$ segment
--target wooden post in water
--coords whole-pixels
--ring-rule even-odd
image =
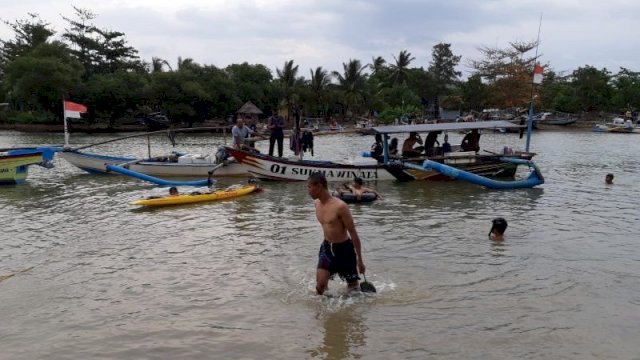
[[[147,134],[148,150],[148,157],[150,160],[151,156],[151,151],[150,140],[150,136],[151,135]]]

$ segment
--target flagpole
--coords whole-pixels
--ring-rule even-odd
[[[64,95],[62,96],[63,106],[63,113],[64,133],[64,147],[66,148],[70,147],[69,140],[69,135],[67,123],[66,113],[65,108],[65,104]]]
[[[538,34],[537,35],[536,48],[534,60],[534,74],[532,75],[531,94],[530,106],[529,111],[527,125],[527,135],[525,151],[529,153],[531,135],[532,129],[533,116],[534,106],[533,107],[534,101],[534,89],[535,85],[534,81],[535,71],[535,67],[537,63],[538,51],[540,35],[541,26],[542,18],[542,12],[540,15]]]

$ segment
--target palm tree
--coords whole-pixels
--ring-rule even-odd
[[[297,92],[297,88],[301,81],[297,76],[299,66],[294,64],[294,60],[285,61],[282,71],[281,69],[276,68],[276,72],[278,76],[277,80],[279,83],[283,92],[283,103],[287,108],[287,118],[290,118],[291,109],[297,102],[299,95]]]
[[[367,76],[364,72],[368,65],[362,65],[360,60],[352,59],[347,63],[343,63],[343,75],[336,71],[332,72],[338,81],[338,87],[343,93],[345,105],[344,108],[344,114],[346,115],[348,109],[352,106],[356,107],[364,102],[366,94],[366,82]]]
[[[391,76],[391,81],[392,85],[396,85],[401,84],[406,82],[408,78],[408,67],[413,60],[415,60],[415,57],[412,57],[410,53],[406,50],[402,50],[396,58],[394,55],[395,63],[390,66],[392,71]]]
[[[318,105],[322,105],[323,113],[327,114],[326,113],[328,109],[328,105],[326,97],[326,91],[331,82],[331,75],[325,70],[321,67],[317,67],[314,72],[314,70],[310,69],[311,79],[309,85],[310,90],[313,96],[313,101]]]
[[[372,63],[368,65],[371,68],[372,72],[372,76],[377,74],[381,72],[384,68],[386,63],[386,61],[383,57],[379,56],[377,57],[372,58]]]
[[[151,69],[152,73],[158,72],[162,72],[165,66],[169,67],[169,71],[173,71],[169,63],[165,60],[158,57],[152,57],[152,67]]]
[[[200,67],[200,65],[195,62],[193,58],[186,58],[182,59],[182,57],[178,57],[177,64],[178,71],[192,69],[190,70],[196,69]]]

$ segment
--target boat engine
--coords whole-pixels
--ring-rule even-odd
[[[217,164],[221,163],[229,158],[229,154],[227,152],[224,147],[219,147],[215,155],[216,161]]]

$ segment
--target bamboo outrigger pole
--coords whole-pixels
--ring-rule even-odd
[[[542,18],[542,12],[540,15],[539,27],[536,44],[536,50],[534,60],[534,74],[532,74],[531,92],[531,96],[530,105],[527,124],[527,135],[525,151],[529,153],[531,134],[532,130],[533,114],[534,106],[533,108],[534,100],[534,89],[535,85],[534,80],[535,68],[537,63],[539,42],[540,40],[540,34]]]

